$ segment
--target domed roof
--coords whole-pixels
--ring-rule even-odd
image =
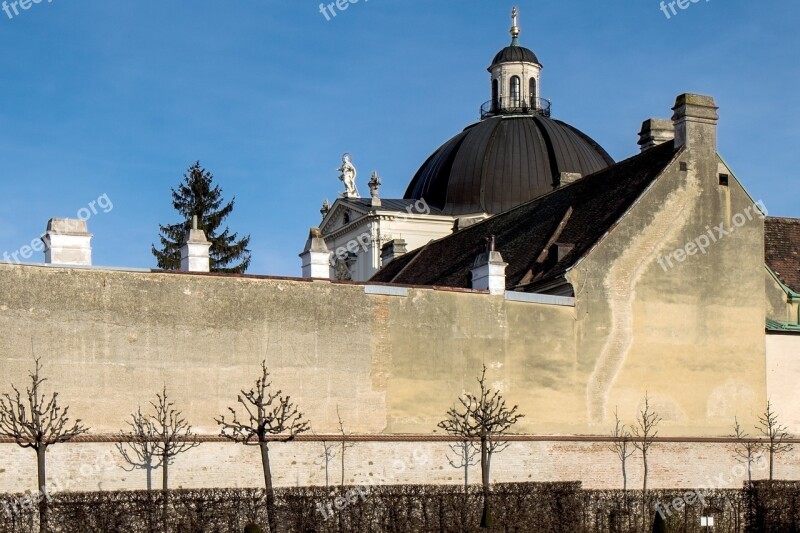
[[[492,62],[490,69],[496,65],[501,63],[512,62],[528,62],[537,64],[541,66],[541,64],[533,51],[527,48],[515,45],[504,47],[500,52],[497,53]]]
[[[577,173],[586,176],[610,166],[614,162],[604,149],[586,135],[568,124],[545,116],[532,115],[503,115],[495,116],[469,126],[434,152],[415,175],[405,194],[406,199],[423,199],[449,216],[483,212],[495,214],[509,209],[552,191],[559,186],[561,173]]]

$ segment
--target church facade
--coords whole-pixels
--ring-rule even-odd
[[[800,220],[772,217],[716,152],[719,111],[712,97],[682,93],[670,107],[671,119],[646,119],[640,133],[640,153],[616,163],[588,135],[551,117],[549,103],[541,98],[541,65],[533,52],[521,47],[515,19],[511,45],[499,53],[490,67],[492,93],[480,120],[436,150],[412,180],[403,199],[380,199],[380,176],[370,177],[370,198],[359,196],[354,162],[345,157],[340,170],[346,193],[323,211],[323,222],[311,230],[301,258],[303,276],[293,279],[204,273],[204,235],[195,229],[187,243],[181,272],[91,268],[87,255],[88,228],[54,220],[50,225],[75,234],[42,265],[0,264],[0,384],[24,382],[32,350],[42,357],[50,385],[92,431],[82,442],[53,446],[49,460],[54,485],[82,490],[143,488],[144,473],[125,471],[108,438],[123,429],[126,418],[165,386],[205,442],[178,459],[171,471],[175,487],[259,486],[258,451],[220,441],[214,418],[234,404],[240,389],[251,387],[265,358],[275,385],[293,397],[315,432],[274,448],[276,482],[281,485],[324,484],[323,439],[338,432],[337,411],[353,444],[344,472],[347,483],[460,483],[462,474],[447,464],[448,443],[436,426],[463,391],[473,390],[483,364],[492,385],[524,414],[508,449],[492,461],[494,481],[579,480],[594,488],[622,486],[618,463],[608,446],[615,413],[632,425],[646,396],[662,420],[650,460],[650,487],[700,487],[736,487],[742,482],[729,436],[735,418],[749,430],[770,400],[783,422],[800,434],[800,411],[794,387],[800,372]],[[30,453],[5,442],[0,491],[33,489],[35,462]],[[777,465],[777,477],[797,478],[800,468],[790,454]],[[628,465],[631,487],[642,481],[636,459]]]

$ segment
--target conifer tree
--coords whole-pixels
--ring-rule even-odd
[[[158,267],[167,270],[177,270],[180,266],[180,250],[187,232],[191,227],[193,215],[198,217],[198,227],[203,230],[211,243],[210,252],[210,268],[212,272],[237,273],[244,273],[249,266],[251,259],[249,248],[250,235],[239,238],[237,233],[231,233],[228,227],[220,228],[233,209],[235,198],[223,205],[222,190],[213,183],[213,175],[201,167],[199,160],[189,168],[178,188],[172,190],[172,200],[173,206],[183,218],[183,222],[167,225],[160,225],[160,234],[161,248],[152,247],[152,252],[157,260]]]

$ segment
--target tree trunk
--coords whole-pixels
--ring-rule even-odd
[[[648,472],[647,453],[643,451],[644,478],[643,482],[642,505],[643,531],[647,532],[647,521],[649,517],[649,510],[647,507],[647,484]]]
[[[627,498],[627,483],[626,464],[626,460],[623,456],[622,463],[623,489],[623,498],[624,506],[627,510],[628,505]]]
[[[168,491],[168,476],[169,478],[168,469],[168,457],[164,456],[162,460],[162,489],[164,492]]]
[[[47,533],[48,529],[48,507],[49,501],[47,496],[46,479],[46,447],[40,444],[39,448],[36,449],[37,457],[37,471],[38,479],[39,501],[39,511],[40,533]]]
[[[481,465],[482,477],[483,499],[483,510],[481,522],[481,528],[487,529],[491,527],[491,523],[489,499],[489,483],[490,477],[489,473],[490,467],[490,455],[488,449],[488,441],[487,437],[483,436],[481,438]]]
[[[769,480],[772,482],[773,478],[774,456],[772,447],[770,447],[769,454]]]
[[[462,527],[462,531],[466,533],[468,530],[467,520],[468,522],[468,497],[469,499],[468,490],[468,479],[469,455],[470,445],[468,441],[464,441],[464,494],[461,515]]]
[[[162,468],[162,519],[163,529],[165,533],[168,533],[169,529],[169,504],[168,481],[168,460],[169,458],[166,452],[161,456]]]
[[[277,518],[275,515],[275,502],[270,463],[269,454],[268,442],[263,441],[259,443],[261,455],[265,483],[267,516],[270,533],[277,533]]]
[[[345,481],[345,454],[346,444],[343,440],[342,442],[341,463],[341,487],[344,487]]]
[[[464,487],[465,495],[468,491],[468,479],[469,457],[469,444],[465,441],[464,448]]]
[[[147,488],[148,492],[152,491],[152,469],[153,471],[152,462],[152,456],[148,456],[145,463],[146,477]]]

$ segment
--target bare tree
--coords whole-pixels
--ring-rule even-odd
[[[134,455],[142,458],[146,469],[148,461],[152,462],[153,457],[158,458],[159,464],[162,470],[162,491],[168,491],[169,467],[177,456],[199,445],[199,441],[193,440],[195,436],[192,432],[191,427],[183,417],[182,412],[175,408],[175,402],[169,399],[165,385],[161,393],[157,393],[155,402],[149,402],[153,409],[153,414],[143,415],[140,408],[132,417],[130,424],[133,430],[125,436],[130,437],[129,447],[135,450]],[[126,453],[118,446],[125,459],[133,466]]]
[[[271,384],[265,360],[261,362],[262,375],[257,379],[255,387],[249,391],[242,390],[237,401],[244,409],[246,419],[240,420],[235,409],[228,408],[233,418],[228,422],[223,415],[214,420],[222,427],[221,435],[229,440],[247,445],[257,445],[260,449],[266,491],[268,520],[271,533],[277,533],[277,519],[275,513],[275,498],[269,456],[269,441],[274,440],[286,442],[293,440],[296,436],[310,429],[309,423],[303,419],[302,414],[290,400],[290,396],[282,397],[282,391],[270,392]]]
[[[40,358],[34,357],[34,371],[29,374],[30,384],[24,396],[15,385],[11,385],[13,393],[4,393],[0,399],[0,437],[12,439],[22,448],[30,448],[36,452],[39,497],[40,531],[46,532],[48,527],[48,509],[49,497],[46,486],[46,451],[52,445],[68,442],[83,434],[88,433],[88,429],[82,425],[80,418],[71,423],[68,414],[69,407],[60,407],[58,400],[58,393],[54,392],[48,399],[41,386],[47,379],[40,376],[42,366]]]
[[[632,441],[632,434],[625,424],[621,423],[617,409],[615,409],[615,426],[611,435],[612,439],[611,449],[617,456],[620,460],[623,480],[623,491],[625,508],[627,508],[627,472],[626,467],[627,459],[632,456],[636,449]]]
[[[146,473],[147,490],[152,491],[152,470],[161,466],[160,458],[156,455],[154,437],[156,432],[150,417],[143,415],[140,408],[131,417],[127,423],[130,427],[130,431],[122,431],[119,435],[123,442],[116,443],[116,448],[130,468],[122,468],[127,471],[132,471],[136,469],[144,469]]]
[[[336,409],[339,429],[342,436],[341,445],[341,487],[344,487],[345,483],[345,454],[346,450],[352,448],[355,444],[347,442],[346,438],[347,434],[344,427],[342,417],[341,417],[338,404]]]
[[[652,410],[649,401],[649,395],[646,393],[644,400],[644,406],[637,416],[637,425],[632,428],[633,435],[635,439],[633,442],[635,448],[642,453],[643,467],[643,488],[642,499],[643,505],[642,509],[646,510],[648,470],[648,455],[650,448],[658,434],[657,427],[661,420],[661,418],[656,412]],[[644,529],[645,522],[649,513],[643,512],[642,516]]]
[[[770,400],[768,403],[765,411],[759,418],[759,423],[756,427],[767,440],[764,445],[769,455],[769,480],[773,481],[774,464],[775,456],[791,451],[793,447],[790,443],[784,442],[792,437],[787,427],[779,422],[778,415],[772,409]]]
[[[468,392],[458,399],[464,411],[460,412],[455,406],[447,411],[447,417],[437,425],[449,434],[461,437],[466,440],[478,439],[480,443],[480,458],[483,492],[483,511],[481,527],[491,527],[489,511],[490,467],[492,456],[508,447],[508,443],[496,438],[508,432],[524,415],[517,413],[518,406],[514,405],[511,409],[507,409],[505,400],[500,393],[489,386],[486,379],[486,367],[484,364],[481,376],[478,380],[480,391],[478,395]]]
[[[735,416],[734,432],[730,437],[736,439],[734,450],[734,457],[738,462],[747,466],[748,480],[750,483],[752,480],[752,466],[760,457],[759,450],[763,447],[761,443],[751,440],[750,436],[742,429],[736,417]]]

